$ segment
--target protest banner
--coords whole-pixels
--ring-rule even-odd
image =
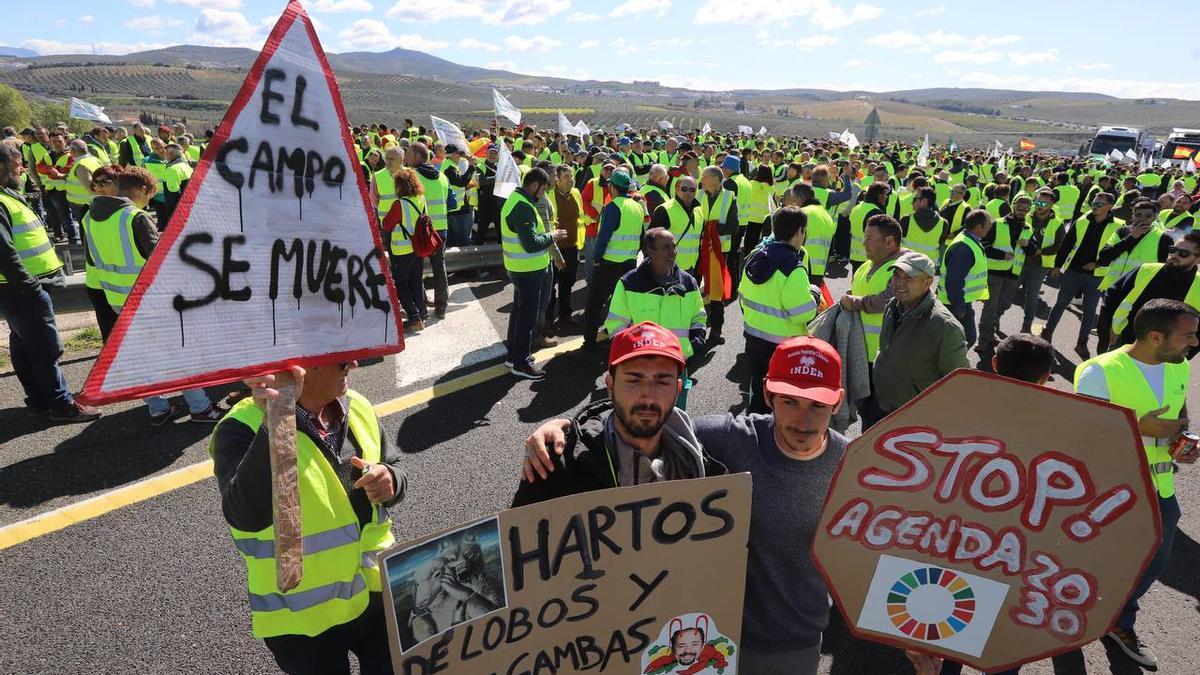
[[[703,479],[672,481],[586,493],[516,509],[400,545],[379,554],[393,667],[397,675],[430,675],[434,673],[631,673],[736,673],[740,639],[751,491],[749,473]]]
[[[707,134],[711,133],[712,129],[710,123],[706,121],[701,129],[701,134]]]
[[[96,405],[235,381],[300,365],[308,367],[394,353],[403,349],[396,295],[355,152],[337,84],[310,20],[298,2],[291,2],[280,16],[199,163],[161,240],[141,269],[112,332],[85,383],[81,399]],[[300,528],[294,441],[294,390],[280,381],[281,399],[267,411],[271,439],[278,579],[284,591],[300,581]],[[131,242],[125,235],[123,273],[138,273]]]
[[[738,125],[738,129],[739,133],[747,136],[753,134],[753,127],[746,125]]]
[[[927,166],[930,151],[930,147],[928,134],[926,134],[922,144],[919,149],[916,158],[916,165],[923,168]]]
[[[461,151],[465,152],[469,149],[469,144],[465,136],[459,127],[455,124],[447,120],[431,115],[431,123],[439,141],[445,147],[452,145],[456,146]]]
[[[505,142],[501,141],[496,144],[498,153],[497,165],[493,195],[497,198],[506,199],[521,183],[522,178],[519,168]]]
[[[493,87],[494,114],[497,119],[503,117],[509,120],[515,125],[519,125],[521,121],[521,111],[514,106],[501,94]]]
[[[111,124],[112,122],[108,115],[104,112],[104,108],[71,96],[70,102],[69,117],[77,119],[84,119],[99,122],[106,124]]]
[[[658,129],[665,131],[674,129],[674,125],[670,121],[666,120],[662,120],[657,122]]]
[[[1157,548],[1161,531],[1156,500],[1136,422],[1130,411],[1111,404],[964,368],[954,372],[851,443],[829,491],[813,547],[814,557],[848,626],[855,636],[950,658],[989,673],[1066,651],[1099,638],[1109,629]]]
[[[558,113],[558,131],[564,138],[568,136],[578,136],[579,132],[575,125],[571,124],[566,116],[560,111]]]

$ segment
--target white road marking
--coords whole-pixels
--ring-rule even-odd
[[[421,381],[436,379],[456,369],[504,356],[505,347],[486,310],[475,297],[468,283],[450,288],[450,301],[446,317],[440,320],[434,319],[431,311],[426,329],[417,334],[406,335],[404,351],[396,357],[396,388],[402,388]]]

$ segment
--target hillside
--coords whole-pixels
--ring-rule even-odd
[[[882,137],[913,140],[927,133],[938,143],[953,138],[959,145],[984,147],[997,140],[1012,146],[1020,136],[1034,137],[1043,148],[1073,150],[1101,124],[1118,123],[1145,126],[1162,137],[1174,126],[1199,127],[1196,103],[1169,99],[1126,100],[1100,94],[941,88],[884,92],[840,91],[806,88],[701,92],[642,83],[581,81],[535,76],[463,65],[421,52],[397,48],[388,51],[329,54],[352,120],[398,124],[406,117],[422,120],[431,112],[471,124],[486,124],[492,119],[490,87],[497,86],[538,126],[553,126],[558,108],[571,118],[610,128],[621,121],[643,127],[665,118],[681,129],[697,128],[707,121],[717,129],[732,130],[738,125],[765,126],[773,133],[816,135],[848,128],[861,132],[861,123],[873,106],[880,111]],[[74,95],[107,107],[116,117],[129,122],[143,112],[166,119],[185,119],[199,127],[219,120],[257,54],[254,50],[185,45],[118,56],[68,55],[10,58],[0,63],[0,81],[32,96],[61,99]]]

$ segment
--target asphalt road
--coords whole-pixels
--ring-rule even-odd
[[[274,663],[265,647],[250,636],[243,568],[221,516],[215,480],[208,478],[0,551],[0,673],[271,673]],[[534,384],[504,375],[384,417],[385,429],[405,452],[410,491],[406,501],[392,510],[396,537],[402,541],[504,509],[516,485],[523,440],[540,420],[565,414],[602,393],[602,369],[561,354],[546,364],[548,379]],[[157,430],[149,427],[143,404],[111,406],[102,420],[87,426],[50,427],[24,417],[19,384],[11,374],[0,376],[0,528],[137,481],[205,460],[208,428],[181,422]],[[1200,593],[1200,490],[1188,470],[1182,477],[1179,495],[1184,512],[1171,566],[1147,597],[1139,624],[1141,636],[1157,651],[1163,673],[1200,673],[1198,604]],[[688,408],[693,415],[742,409],[744,381],[740,313],[732,306],[727,313],[727,341],[697,373]],[[496,367],[497,357],[446,372],[406,360],[415,350],[359,367],[352,384],[377,404],[471,372]],[[825,642],[822,673],[911,673],[896,651],[850,638],[835,614]],[[1136,666],[1097,643],[1068,658],[1025,667],[1031,673],[1135,673]],[[512,293],[493,276],[492,280],[460,279],[461,310],[471,311],[472,296],[502,336]],[[1079,322],[1069,312],[1059,329],[1060,374],[1052,384],[1066,389],[1076,358],[1072,350]],[[64,364],[68,380],[78,388],[92,363],[89,357]],[[1019,327],[1017,309],[1010,310],[1001,327],[1011,332]],[[830,281],[836,296],[848,286],[844,278]],[[1194,389],[1189,396],[1191,409],[1200,409]],[[575,307],[582,307],[583,290],[576,290]]]

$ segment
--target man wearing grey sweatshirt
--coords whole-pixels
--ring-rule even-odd
[[[706,454],[725,465],[730,473],[751,472],[753,488],[743,620],[738,667],[743,675],[808,675],[817,673],[822,633],[828,622],[831,601],[825,583],[809,555],[825,496],[848,442],[846,437],[829,428],[829,421],[843,400],[840,355],[827,343],[810,337],[796,337],[780,344],[771,358],[765,388],[771,415],[712,415],[694,419],[693,429]],[[570,420],[553,420],[542,425],[527,442],[522,485],[544,480],[561,467],[561,457],[552,459],[546,447],[561,453]]]

